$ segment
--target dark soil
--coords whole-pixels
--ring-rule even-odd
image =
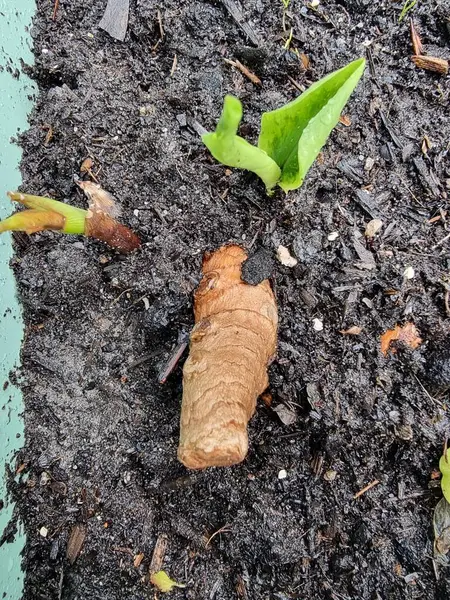
[[[293,29],[293,46],[310,58],[307,72],[296,55],[283,49],[282,1],[243,0],[244,18],[262,42],[257,50],[219,1],[132,1],[127,38],[119,44],[98,28],[106,1],[72,2],[61,0],[56,21],[51,21],[52,2],[39,0],[33,31],[36,59],[33,73],[40,90],[28,133],[22,137],[24,191],[52,196],[82,207],[87,205],[73,179],[85,157],[93,157],[100,184],[117,198],[123,218],[145,241],[141,250],[125,258],[92,240],[49,233],[17,237],[14,265],[26,320],[21,383],[25,399],[26,443],[17,463],[26,467],[14,489],[28,536],[24,559],[26,600],[138,600],[155,597],[146,575],[158,535],[168,534],[168,548],[162,568],[187,588],[175,590],[170,597],[202,600],[323,598],[342,599],[449,598],[450,572],[441,568],[437,582],[432,561],[432,511],[441,495],[438,480],[430,484],[449,425],[445,405],[450,376],[445,282],[450,264],[449,242],[433,247],[447,235],[450,133],[448,80],[413,66],[408,19],[397,22],[403,1],[331,0],[321,2],[316,12],[293,0],[285,20]],[[240,466],[190,473],[177,460],[181,387],[181,364],[161,386],[157,377],[181,337],[193,327],[192,293],[199,279],[202,252],[232,240],[254,251],[286,245],[300,262],[294,269],[276,264],[272,277],[280,312],[279,353],[269,372],[272,409],[261,402],[251,423],[249,456]],[[371,63],[345,111],[352,126],[338,125],[300,191],[266,197],[262,183],[250,174],[235,170],[230,174],[212,159],[198,137],[199,126],[214,129],[225,92],[237,94],[245,106],[242,134],[255,141],[261,111],[276,108],[299,94],[289,77],[304,86],[367,52]],[[419,2],[412,14],[429,55],[448,56],[450,6],[444,1]],[[386,330],[406,321],[414,321],[424,341],[415,352],[405,347],[385,358],[380,351],[380,336]],[[87,524],[83,549],[72,565],[66,559],[67,540],[75,523]],[[222,60],[238,58],[263,79],[259,88]],[[384,226],[367,248],[363,234],[368,220],[381,217]],[[295,414],[295,423],[285,426],[274,409],[282,405]],[[353,495],[375,479],[380,483],[354,501]],[[339,333],[355,324],[364,330],[357,337]],[[314,318],[324,321],[323,332],[313,330]],[[406,267],[414,267],[414,279],[403,278]],[[226,526],[206,547],[204,539]],[[137,554],[145,555],[139,567],[132,565]],[[160,41],[158,7],[165,35]],[[423,154],[424,135],[432,146]],[[44,143],[50,125],[54,136]]]

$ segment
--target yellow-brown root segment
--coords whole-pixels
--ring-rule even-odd
[[[247,256],[246,252],[238,245],[229,245],[205,256],[203,262],[203,278],[195,294],[194,309],[196,323],[190,338],[190,353],[183,370],[183,394],[178,455],[180,461],[188,468],[199,469],[214,466],[227,466],[241,462],[246,456],[248,448],[247,424],[254,412],[257,398],[268,385],[267,367],[276,350],[278,317],[275,298],[268,279],[255,286],[247,284],[241,280],[241,267]]]

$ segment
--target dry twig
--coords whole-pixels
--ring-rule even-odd
[[[358,498],[375,486],[379,484],[381,482],[378,480],[374,480],[358,492],[353,496],[353,499],[357,499]]]
[[[223,59],[226,63],[236,68],[252,82],[256,85],[261,85],[261,81],[257,75],[256,75],[238,60],[233,61],[228,59]]]

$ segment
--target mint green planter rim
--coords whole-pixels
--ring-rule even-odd
[[[0,50],[0,109],[0,219],[11,213],[12,207],[5,193],[10,189],[16,189],[21,183],[19,168],[22,152],[12,139],[28,127],[27,117],[32,107],[31,97],[35,91],[34,85],[22,72],[17,79],[6,68],[20,69],[20,58],[30,65],[33,61],[29,28],[36,8],[34,0],[0,0],[0,38],[2,42]],[[0,498],[3,503],[0,513],[0,536],[10,520],[14,507],[6,492],[6,468],[9,464],[14,470],[14,456],[23,444],[24,431],[22,418],[23,404],[20,390],[9,381],[9,374],[20,365],[20,351],[23,333],[23,327],[21,311],[17,298],[14,277],[9,265],[13,254],[10,234],[1,234],[0,239]],[[19,600],[22,596],[24,576],[21,567],[22,555],[25,539],[20,522],[12,543],[5,542],[0,548],[0,597],[9,600]]]

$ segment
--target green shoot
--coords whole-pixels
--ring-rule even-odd
[[[447,444],[445,444],[443,456],[440,458],[439,467],[442,475],[441,482],[441,486],[443,494],[448,503],[450,503],[450,448],[447,448]]]
[[[405,1],[398,19],[398,22],[401,23],[408,13],[411,10],[416,6],[417,2],[417,0],[405,0]]]
[[[284,45],[284,49],[287,50],[289,50],[293,37],[293,29],[291,26],[290,31],[290,32],[286,41]]]
[[[101,204],[105,192],[90,182],[83,182],[83,186],[91,186],[87,189],[101,198],[97,201],[91,202],[88,210],[83,210],[53,199],[16,192],[7,192],[12,201],[20,202],[29,209],[14,214],[0,222],[0,233],[7,231],[23,231],[30,234],[46,230],[50,230],[68,234],[77,234],[84,235],[103,241],[121,252],[126,253],[136,249],[140,244],[140,240],[130,229],[119,223],[108,214],[105,203]]]
[[[284,4],[284,9],[287,10],[290,4],[291,0],[282,0],[283,6]]]
[[[365,66],[365,59],[358,59],[345,67],[328,75],[315,83],[295,100],[278,109],[262,115],[261,128],[257,147],[236,135],[242,116],[242,107],[239,100],[231,96],[225,96],[223,111],[215,132],[203,135],[202,140],[217,160],[228,166],[243,168],[256,173],[264,182],[269,193],[277,184],[286,192],[300,187],[308,171],[339,119],[341,112],[363,73]]]
[[[264,151],[254,146],[242,138],[236,135],[242,116],[242,104],[236,97],[226,95],[224,101],[223,111],[214,133],[207,133],[202,136],[202,140],[216,159],[224,165],[245,169],[256,173],[264,182],[268,191],[272,189],[280,178],[281,172],[276,162],[269,157]]]

